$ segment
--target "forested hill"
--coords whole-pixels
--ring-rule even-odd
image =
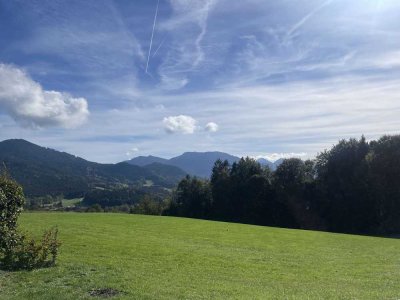
[[[186,173],[178,168],[173,166],[162,166],[152,165],[143,167],[132,165],[126,163],[110,164],[101,164],[88,161],[70,154],[39,146],[24,140],[17,139],[0,141],[0,160],[1,168],[6,167],[9,174],[21,184],[24,188],[25,193],[29,196],[52,195],[58,195],[63,194],[68,197],[75,197],[82,196],[89,190],[97,187],[104,188],[113,187],[127,184],[140,186],[147,181],[151,181],[156,185],[170,187],[176,184]]]

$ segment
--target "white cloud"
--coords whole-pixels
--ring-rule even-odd
[[[217,132],[219,128],[218,124],[217,124],[213,122],[210,122],[206,124],[205,129],[206,131],[211,132]]]
[[[130,149],[126,152],[126,156],[131,156],[137,152],[139,152],[139,148],[135,147],[134,147]]]
[[[82,124],[87,120],[89,113],[87,101],[83,98],[74,98],[68,94],[55,91],[49,91],[43,90],[40,84],[32,80],[25,72],[18,68],[10,65],[0,64],[0,107],[10,114],[17,122],[27,127],[37,127],[60,126],[67,128],[77,127]]]
[[[179,115],[177,116],[173,116],[165,117],[163,120],[165,130],[169,133],[177,133],[179,132],[185,134],[192,134],[194,133],[196,129],[196,125],[197,121],[193,118],[189,116],[183,115]]]
[[[300,153],[267,153],[263,155],[259,155],[254,158],[257,159],[263,158],[273,162],[277,161],[278,159],[285,158],[283,159],[290,158],[301,158],[303,159],[307,157],[308,156],[307,153],[304,152]]]

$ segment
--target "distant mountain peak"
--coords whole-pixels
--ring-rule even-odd
[[[260,165],[264,166],[268,166],[272,171],[276,170],[277,167],[282,163],[283,159],[279,159],[273,162],[265,158],[261,158],[257,159],[257,161]]]
[[[141,167],[149,165],[153,163],[162,163],[168,165],[168,160],[163,158],[151,155],[147,155],[149,156],[138,156],[127,161],[127,162],[132,165],[143,166]]]
[[[181,155],[174,157],[170,159],[166,159],[154,156],[139,156],[132,159],[127,162],[134,165],[142,166],[146,166],[155,163],[159,163],[163,164],[177,167],[181,169],[189,174],[194,175],[200,177],[208,177],[211,175],[211,171],[214,164],[217,159],[226,160],[232,163],[239,160],[241,158],[223,152],[215,151],[200,152],[192,151],[188,151],[190,152],[185,152]]]
[[[39,146],[35,144],[24,139],[6,139],[8,140],[4,140],[0,142],[2,144],[7,144],[24,145],[31,145],[36,146],[40,147]]]

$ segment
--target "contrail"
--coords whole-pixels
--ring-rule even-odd
[[[147,62],[146,67],[145,73],[146,72],[147,74],[149,63],[151,50],[152,48],[153,39],[155,28],[158,11],[159,5],[159,0],[158,0],[157,4],[156,9],[154,20],[152,32],[151,37],[149,49]]]
[[[157,53],[158,51],[161,47],[165,41],[167,39],[164,38],[156,50],[153,54],[152,57],[154,57]]]
[[[287,36],[290,36],[301,27],[313,16],[323,8],[331,3],[334,0],[326,0],[320,5],[314,9],[309,13],[293,26],[292,27],[287,33]]]

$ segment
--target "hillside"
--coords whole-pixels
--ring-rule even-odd
[[[120,291],[119,299],[397,299],[400,292],[398,265],[400,260],[400,240],[391,239],[274,228],[179,218],[112,214],[42,213],[28,213],[21,216],[22,228],[40,234],[43,228],[58,224],[62,246],[58,264],[55,268],[42,269],[31,272],[0,273],[1,298],[8,299],[90,299],[89,293],[95,289],[110,288]]]
[[[158,176],[167,183],[174,184],[176,183],[183,178],[186,174],[183,170],[175,166],[169,165],[167,165],[160,163],[155,162],[150,164],[143,166],[143,168],[149,171]]]
[[[185,173],[175,167],[166,166],[162,168],[148,167],[141,167],[125,163],[111,164],[101,164],[88,161],[70,154],[39,146],[24,140],[7,140],[0,143],[0,163],[5,165],[8,171],[24,188],[25,193],[29,196],[36,196],[49,194],[54,195],[64,194],[67,197],[76,197],[81,196],[90,189],[97,187],[105,188],[117,185],[140,185],[147,180],[152,181],[154,184],[169,187],[177,183],[179,179],[183,177]],[[158,175],[158,170],[162,173]]]

